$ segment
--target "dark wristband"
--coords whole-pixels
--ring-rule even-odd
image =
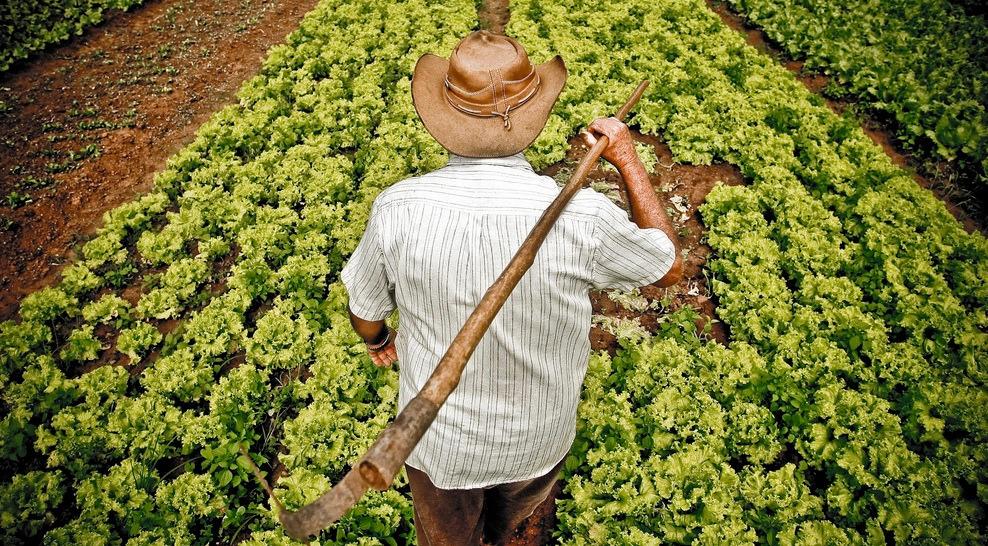
[[[365,341],[365,344],[368,350],[375,351],[380,349],[386,346],[390,342],[392,337],[393,331],[389,326],[385,325],[384,332],[383,330],[384,336],[381,340],[379,334],[378,339],[375,343],[369,343]]]

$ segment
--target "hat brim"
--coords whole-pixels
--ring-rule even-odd
[[[427,52],[416,63],[411,84],[412,101],[416,111],[428,132],[445,148],[454,154],[466,157],[500,157],[512,155],[528,147],[540,133],[566,81],[567,71],[562,59],[559,55],[535,67],[540,77],[540,88],[532,98],[517,108],[509,111],[510,129],[506,129],[502,117],[478,117],[456,110],[446,99],[443,93],[443,84],[449,64],[448,60]]]

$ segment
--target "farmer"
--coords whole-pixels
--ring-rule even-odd
[[[590,289],[629,289],[649,284],[664,287],[677,283],[683,273],[676,234],[649,181],[626,126],[615,118],[595,119],[583,139],[591,146],[601,133],[610,139],[602,156],[619,170],[626,184],[634,224],[623,210],[590,188],[578,192],[549,233],[532,266],[518,284],[471,357],[460,382],[406,462],[418,541],[425,545],[471,545],[502,542],[547,497],[575,437],[576,410],[588,362],[591,315]],[[534,67],[520,43],[509,37],[477,30],[459,42],[449,60],[427,53],[415,66],[411,89],[413,104],[427,131],[451,153],[446,167],[393,184],[375,199],[363,238],[340,275],[349,293],[350,319],[377,366],[388,366],[400,360],[399,411],[418,393],[464,322],[559,191],[552,178],[536,174],[521,152],[539,135],[568,75],[560,56]],[[398,308],[402,332],[391,330],[383,320]]]

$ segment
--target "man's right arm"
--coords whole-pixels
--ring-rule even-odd
[[[656,228],[662,230],[668,237],[675,247],[675,259],[669,271],[652,285],[664,288],[678,283],[683,277],[683,263],[679,250],[680,246],[678,236],[669,216],[662,205],[650,181],[646,170],[636,152],[633,140],[626,125],[615,118],[598,118],[589,127],[591,134],[584,133],[586,142],[592,146],[596,139],[592,133],[607,135],[609,143],[601,156],[617,168],[623,180],[628,198],[632,220],[639,228]]]
[[[378,201],[375,201],[363,235],[358,245],[339,275],[349,296],[348,309],[351,325],[365,343],[372,361],[379,366],[388,366],[398,359],[394,344],[394,332],[387,327],[385,319],[396,307],[393,292],[393,282],[388,278],[383,252],[378,237],[380,218],[377,212]]]

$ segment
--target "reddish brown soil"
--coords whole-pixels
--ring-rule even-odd
[[[505,546],[538,546],[552,543],[552,533],[557,520],[555,512],[556,500],[562,493],[563,483],[560,479],[553,487],[548,498],[536,508],[535,512],[523,522],[510,538],[505,542]]]
[[[154,173],[162,169],[167,158],[191,140],[197,128],[215,111],[231,101],[242,82],[257,72],[268,48],[282,42],[318,0],[152,0],[128,12],[110,12],[107,22],[0,75],[0,134],[0,234],[0,320],[12,317],[20,297],[56,281],[61,265],[73,257],[75,246],[99,226],[103,212],[149,190]],[[29,196],[31,202],[12,208],[7,201],[22,201]]]
[[[945,161],[927,161],[904,150],[895,142],[891,125],[859,111],[857,115],[862,119],[862,129],[875,143],[879,145],[895,164],[909,171],[919,185],[932,191],[969,233],[976,231],[988,236],[983,199],[977,196],[956,181],[958,174],[955,168]],[[784,67],[796,74],[798,80],[812,92],[821,96],[832,110],[839,114],[851,109],[859,110],[853,101],[835,100],[822,94],[829,82],[827,75],[806,71],[804,61],[788,58],[780,46],[767,37],[763,31],[749,25],[743,17],[726,4],[715,0],[706,0],[709,7],[731,28],[745,35],[747,43],[763,53],[778,60]]]

